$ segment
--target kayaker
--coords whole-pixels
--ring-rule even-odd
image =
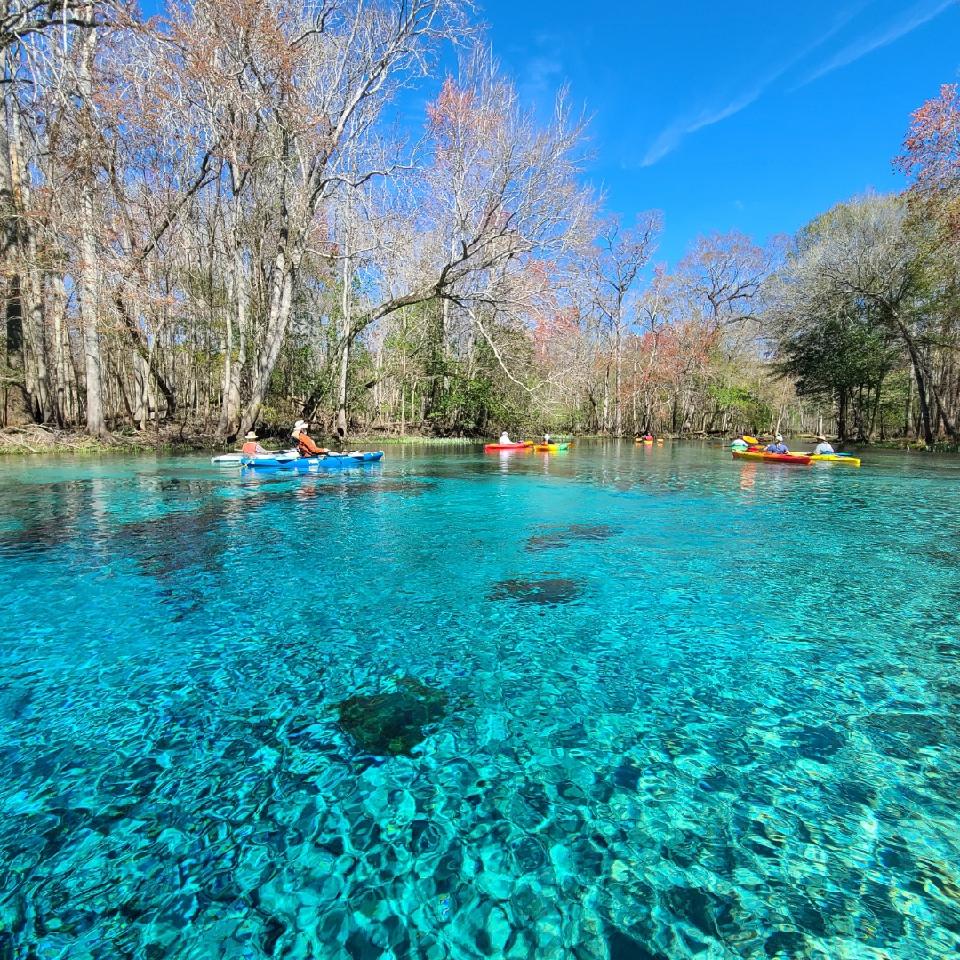
[[[245,436],[245,442],[241,449],[241,453],[248,456],[261,455],[269,454],[258,442],[258,436],[254,431],[250,431]]]
[[[834,454],[835,450],[823,434],[817,435],[818,444],[814,450],[814,455]]]
[[[776,436],[775,442],[770,444],[765,447],[765,452],[781,454],[788,454],[789,450],[784,441],[782,435],[778,433]]]
[[[748,450],[749,445],[744,438],[738,437],[733,440],[731,444],[731,449],[734,451],[743,452]]]
[[[543,435],[543,443],[548,445],[552,442],[551,440],[551,436],[548,432]]]
[[[309,436],[307,432],[310,425],[306,421],[298,420],[295,425],[292,435],[296,441],[299,453],[303,457],[310,457],[323,456],[328,452],[326,448],[320,448]]]
[[[508,431],[504,430],[500,435],[499,444],[502,445],[510,445],[514,443],[510,438]]]

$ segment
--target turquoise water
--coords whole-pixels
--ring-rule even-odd
[[[607,445],[550,455],[389,450],[382,466],[324,475],[244,477],[199,458],[0,462],[0,958],[464,958],[931,958],[960,954],[960,498],[960,460],[872,453],[863,469],[739,464],[715,447]]]

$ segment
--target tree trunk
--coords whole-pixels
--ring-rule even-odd
[[[221,438],[228,439],[238,434],[241,406],[240,380],[246,361],[246,334],[248,322],[250,293],[240,234],[240,199],[241,179],[238,165],[234,159],[230,167],[232,194],[229,205],[228,235],[231,246],[229,273],[230,303],[227,307],[225,356],[221,389],[221,407],[217,431]],[[239,341],[236,360],[233,356],[235,328]]]
[[[352,300],[350,286],[351,282],[350,243],[350,209],[348,203],[347,220],[345,227],[342,281],[340,348],[337,388],[336,433],[341,441],[347,438],[347,394],[351,331],[351,312]]]
[[[20,110],[8,64],[4,69],[8,87],[4,102],[7,146],[6,185],[12,208],[12,244],[16,254],[18,274],[11,276],[7,313],[7,364],[23,376],[19,390],[24,401],[18,419],[44,422],[49,416],[49,383],[47,371],[43,316],[42,287],[38,267],[34,219],[30,206],[30,189],[23,147]],[[5,404],[5,418],[9,416],[9,410]]]
[[[622,379],[622,338],[618,323],[615,339],[615,367],[614,390],[614,432],[617,437],[623,437],[623,417],[621,391]]]
[[[253,371],[251,396],[242,418],[239,433],[244,434],[252,429],[259,417],[276,363],[288,328],[292,302],[293,280],[293,269],[288,259],[285,245],[281,243],[275,258],[271,275],[270,298],[264,342]]]
[[[905,323],[901,321],[898,315],[894,314],[895,320],[907,347],[913,368],[917,387],[920,412],[921,428],[924,441],[930,445],[934,439],[927,392],[928,386],[926,368],[916,343],[909,331]]]
[[[94,174],[90,126],[94,123],[89,108],[92,89],[91,69],[97,30],[93,27],[93,3],[86,3],[83,8],[83,19],[86,25],[80,29],[80,54],[78,64],[77,85],[82,105],[78,120],[81,127],[79,150],[82,165],[80,189],[80,238],[79,291],[84,354],[86,409],[86,429],[93,436],[101,436],[107,433],[104,417],[102,395],[102,367],[99,336],[97,325],[97,303],[99,280],[95,227]]]

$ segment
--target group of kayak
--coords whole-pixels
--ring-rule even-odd
[[[836,452],[824,435],[817,435],[818,444],[812,452],[791,452],[784,441],[782,435],[778,433],[773,442],[764,446],[757,438],[745,435],[734,440],[731,445],[732,456],[736,459],[750,460],[801,465],[809,465],[815,462],[827,462],[859,467],[861,463],[860,459],[849,454]]]
[[[545,434],[541,442],[529,441],[522,441],[518,442],[512,441],[507,431],[503,431],[498,442],[485,444],[484,451],[491,452],[533,450],[537,452],[558,452],[567,450],[572,444],[568,441],[555,441],[549,433]]]
[[[215,464],[238,464],[245,468],[258,469],[317,469],[321,467],[343,467],[376,462],[382,459],[383,451],[334,452],[319,446],[309,435],[310,424],[302,420],[296,420],[291,436],[296,444],[295,448],[281,451],[271,451],[263,448],[256,433],[252,430],[246,434],[240,453],[223,455],[212,458]]]
[[[270,451],[263,448],[256,433],[248,432],[240,452],[213,457],[213,462],[219,464],[235,464],[254,469],[318,469],[322,467],[344,467],[377,462],[383,458],[383,451],[334,452],[317,445],[309,435],[310,423],[297,419],[291,435],[296,444],[295,448],[281,451]],[[817,436],[817,446],[810,452],[790,452],[781,434],[777,433],[774,442],[764,445],[756,437],[745,435],[736,438],[731,445],[732,456],[736,459],[800,465],[809,465],[814,462],[827,462],[859,467],[860,459],[847,453],[837,452],[822,434]],[[549,433],[544,435],[541,442],[511,440],[508,431],[503,431],[498,442],[485,444],[485,452],[515,451],[558,452],[567,450],[572,442],[554,440]],[[663,439],[647,434],[635,438],[635,443],[648,445],[664,443]]]

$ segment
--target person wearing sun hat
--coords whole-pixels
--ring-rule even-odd
[[[320,448],[309,436],[307,432],[310,424],[302,419],[298,419],[295,424],[292,432],[292,436],[297,443],[299,453],[301,457],[313,457],[325,455],[328,451],[324,448]]]
[[[823,434],[818,434],[816,439],[819,441],[814,451],[814,455],[834,454],[835,450]]]
[[[242,454],[250,456],[267,454],[267,452],[258,442],[258,435],[252,430],[245,435],[245,441],[241,450]]]

